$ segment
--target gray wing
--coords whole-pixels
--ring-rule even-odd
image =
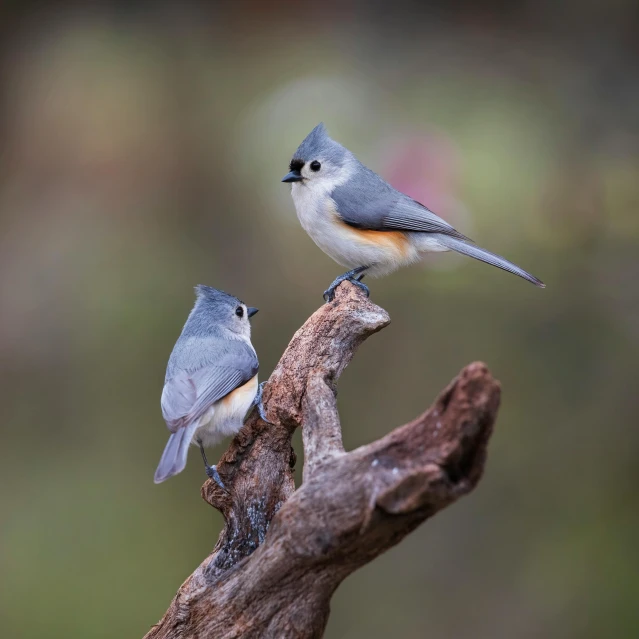
[[[331,196],[335,203],[337,211],[344,222],[352,227],[367,230],[390,231],[405,231],[438,233],[466,240],[469,240],[448,223],[421,204],[396,190],[365,166],[361,165],[355,176],[346,183],[334,189]]]
[[[241,347],[232,358],[226,353],[219,365],[211,364],[192,370],[182,370],[165,382],[161,401],[162,413],[169,429],[173,432],[192,423],[204,414],[212,404],[252,379],[258,371],[258,361],[254,351]]]

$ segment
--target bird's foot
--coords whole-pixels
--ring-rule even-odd
[[[224,485],[217,470],[216,465],[209,465],[204,448],[202,442],[198,438],[197,442],[199,446],[201,454],[204,464],[206,473],[209,478],[214,481],[224,490],[226,490]]]
[[[323,293],[323,297],[326,303],[333,301],[335,293],[335,289],[344,281],[348,281],[360,288],[365,292],[368,298],[370,295],[370,291],[368,287],[360,281],[365,275],[364,271],[370,267],[366,266],[363,266],[351,270],[337,277],[331,284],[327,290]]]
[[[216,465],[206,465],[205,468],[206,473],[209,478],[214,481],[224,490],[226,490],[224,485],[217,470]]]
[[[262,400],[263,389],[266,383],[266,381],[259,383],[257,392],[253,401],[253,406],[257,408],[260,418],[267,423],[271,423],[266,416],[265,411]]]

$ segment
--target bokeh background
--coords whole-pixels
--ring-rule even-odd
[[[422,201],[481,244],[518,262],[548,283],[546,291],[467,258],[444,255],[372,283],[372,298],[391,313],[393,324],[366,343],[342,378],[339,399],[347,447],[371,441],[421,412],[465,363],[483,359],[503,384],[503,402],[484,480],[475,492],[429,522],[394,549],[348,579],[334,596],[327,638],[590,638],[639,636],[639,6],[633,0],[541,2],[336,2],[100,2],[75,4],[3,2],[0,8],[0,429],[0,585],[2,637],[141,637],[161,616],[181,582],[212,549],[223,521],[198,495],[204,472],[195,454],[185,473],[157,487],[152,475],[168,435],[158,407],[166,361],[193,301],[193,285],[203,283],[226,289],[262,310],[252,325],[265,380],[293,333],[321,302],[321,292],[341,269],[312,244],[297,222],[288,186],[280,183],[295,147],[321,119],[332,135],[399,188]]]

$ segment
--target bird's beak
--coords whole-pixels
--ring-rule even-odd
[[[290,171],[287,175],[282,178],[282,182],[286,182],[289,183],[301,181],[304,179],[301,175],[299,170],[293,170],[295,171]]]
[[[250,318],[256,314],[258,313],[259,309],[254,307],[247,307],[247,312],[248,318]]]

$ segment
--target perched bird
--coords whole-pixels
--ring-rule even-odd
[[[291,192],[297,214],[302,226],[320,248],[337,262],[351,270],[336,278],[324,293],[326,302],[333,300],[335,288],[346,279],[369,292],[367,287],[360,281],[364,275],[381,276],[418,260],[424,253],[453,250],[515,274],[542,288],[544,284],[538,279],[504,258],[481,248],[423,205],[395,189],[362,163],[347,149],[329,137],[321,122],[303,141],[293,156],[289,166],[290,172],[281,180],[292,184]]]
[[[208,286],[200,285],[196,287],[196,301],[169,358],[161,401],[162,414],[171,433],[154,476],[155,483],[159,483],[180,472],[185,468],[189,444],[199,445],[208,476],[224,487],[214,465],[209,467],[203,447],[215,445],[225,436],[233,435],[240,429],[249,410],[256,404],[263,416],[261,405],[261,388],[257,383],[258,359],[250,339],[251,329],[249,319],[259,311],[255,308],[248,307],[237,298]]]

